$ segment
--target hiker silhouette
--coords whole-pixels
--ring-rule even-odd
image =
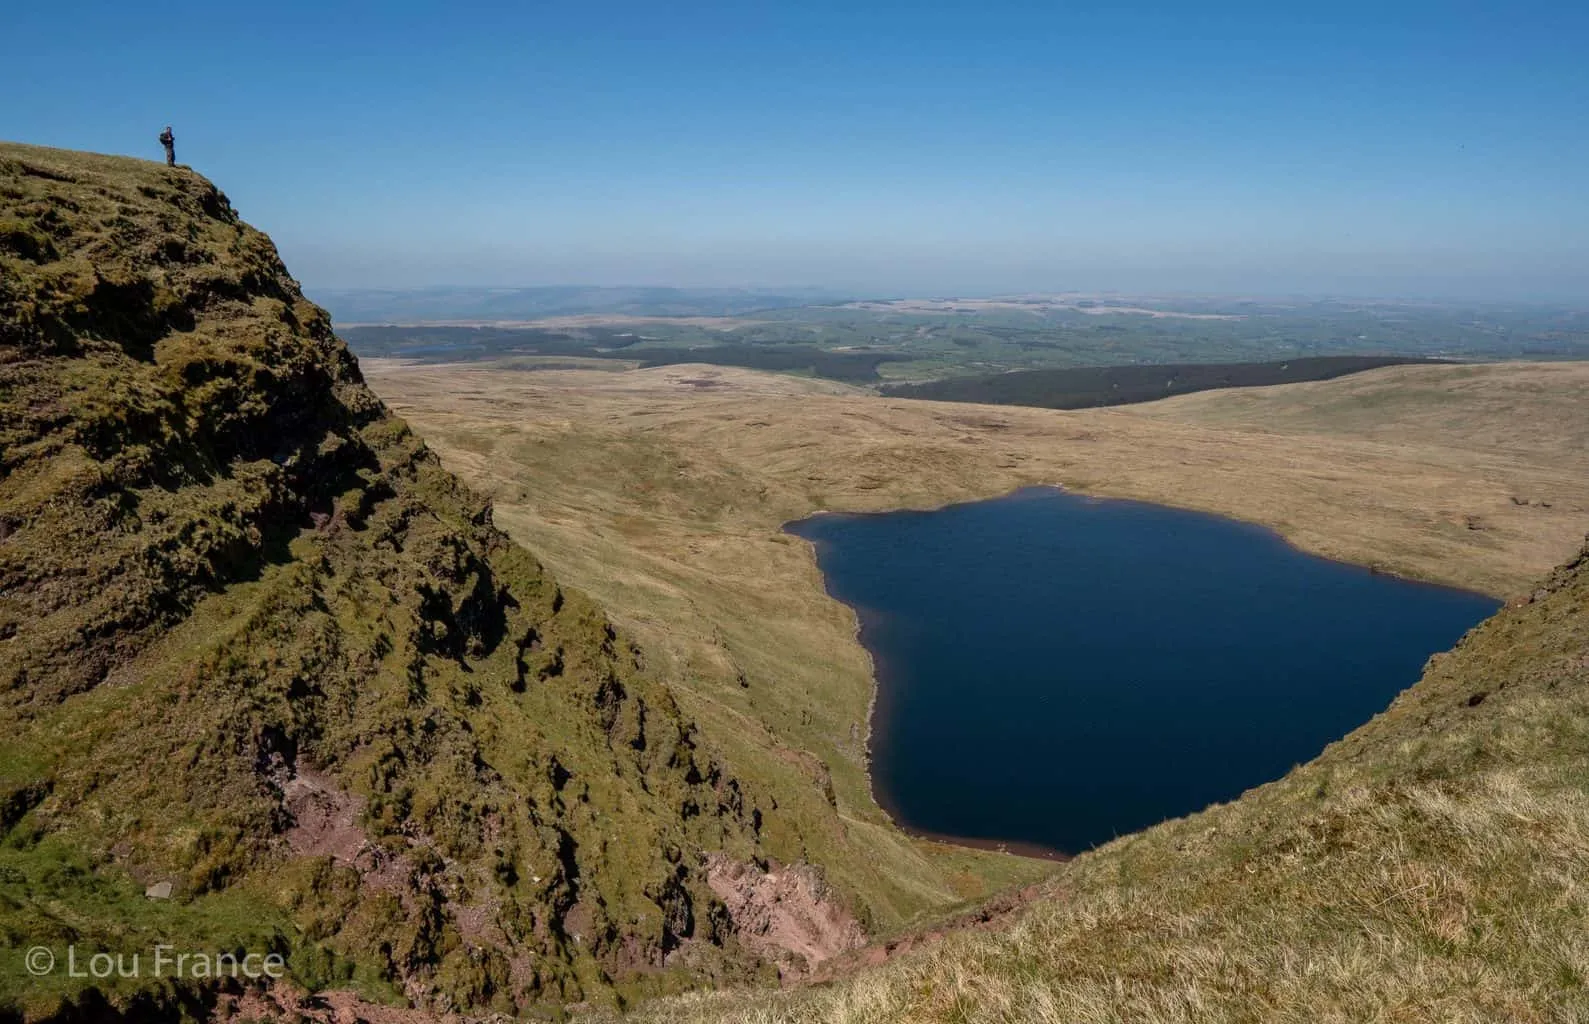
[[[171,167],[176,167],[174,144],[174,137],[171,126],[167,125],[159,137],[159,141],[164,148],[165,152],[167,165]]]

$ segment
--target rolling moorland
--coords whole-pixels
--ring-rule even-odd
[[[24,976],[13,957],[0,968],[0,1013],[31,1020],[173,1015],[416,1020],[497,1012],[684,1020],[1564,1020],[1589,1014],[1586,938],[1589,562],[1575,555],[1589,521],[1588,367],[1573,363],[1387,367],[1323,383],[1190,395],[1150,405],[1075,412],[884,399],[838,383],[699,365],[525,372],[509,366],[355,362],[258,233],[202,177],[140,161],[0,146],[0,823],[0,933],[9,952],[38,943],[124,950],[175,937],[203,947],[280,950],[292,981],[268,990]],[[910,839],[872,804],[863,765],[871,670],[848,611],[826,598],[809,549],[779,527],[814,510],[931,507],[1035,483],[1169,502],[1269,524],[1306,549],[1512,599],[1389,710],[1303,768],[1230,804],[1123,839],[1062,865]]]

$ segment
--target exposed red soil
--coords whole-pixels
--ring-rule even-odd
[[[864,932],[852,914],[832,896],[818,871],[808,865],[777,866],[765,871],[754,865],[715,855],[708,859],[708,884],[726,906],[741,945],[762,959],[778,965],[782,977],[803,976],[834,956],[862,947],[865,942]]]

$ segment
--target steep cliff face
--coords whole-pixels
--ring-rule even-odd
[[[138,161],[0,144],[0,835],[0,930],[6,945],[136,952],[163,941],[180,947],[277,949],[303,985],[350,984],[438,1008],[513,1009],[668,983],[676,972],[735,972],[731,919],[707,882],[705,852],[754,861],[764,807],[711,753],[636,651],[586,598],[562,590],[536,560],[493,527],[490,508],[444,471],[422,443],[370,393],[323,312],[303,297],[267,238],[240,221],[223,195],[197,174]],[[189,997],[165,983],[31,978],[5,963],[0,1000],[34,1017],[69,1008]],[[172,882],[171,900],[145,900],[145,885]]]

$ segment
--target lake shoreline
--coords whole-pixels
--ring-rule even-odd
[[[833,551],[833,539],[800,531],[801,525],[827,520],[850,521],[894,516],[925,517],[949,510],[993,503],[1021,503],[1059,497],[1074,499],[1085,505],[1112,505],[1128,511],[1175,514],[1183,523],[1226,530],[1243,543],[1242,534],[1266,544],[1275,545],[1309,565],[1331,568],[1335,573],[1362,580],[1376,577],[1434,594],[1494,601],[1493,595],[1426,580],[1411,578],[1388,572],[1376,566],[1353,563],[1312,552],[1292,542],[1280,530],[1261,524],[1201,510],[1135,499],[1092,495],[1057,485],[1032,485],[1011,490],[1001,497],[949,503],[933,509],[909,508],[889,511],[843,512],[820,510],[798,520],[786,521],[781,532],[803,539],[809,545],[810,555],[821,577],[826,595],[846,608],[853,622],[852,636],[865,655],[870,668],[871,690],[868,701],[863,765],[872,799],[894,827],[920,840],[1061,862],[1103,843],[1150,826],[1152,822],[1121,827],[1104,838],[1076,845],[1074,850],[1063,849],[1058,844],[1032,839],[998,839],[961,835],[951,829],[931,828],[915,824],[901,811],[899,803],[881,782],[877,759],[883,739],[880,720],[889,718],[889,704],[900,692],[901,680],[896,677],[899,670],[880,648],[889,646],[878,639],[877,633],[890,614],[866,601],[840,597],[835,591],[832,577],[824,561]],[[1200,795],[1187,805],[1165,811],[1166,817],[1178,817],[1206,806]],[[914,756],[930,777],[934,772],[919,762],[926,748],[918,748],[915,752],[895,755],[903,766]],[[1001,739],[995,737],[987,753],[995,763]],[[1270,781],[1267,775],[1246,780],[1244,788]],[[975,806],[970,801],[950,799],[944,806]],[[1282,575],[1283,579],[1300,570],[1291,566]],[[1366,717],[1389,705],[1392,695]],[[1411,675],[1402,689],[1416,682],[1416,673]],[[1223,797],[1211,796],[1208,803],[1222,802]],[[997,781],[989,793],[998,793]],[[1282,676],[1284,661],[1277,661]],[[1025,742],[1011,738],[1012,744]],[[949,628],[938,622],[936,628]],[[1012,792],[1006,783],[1005,792]]]

